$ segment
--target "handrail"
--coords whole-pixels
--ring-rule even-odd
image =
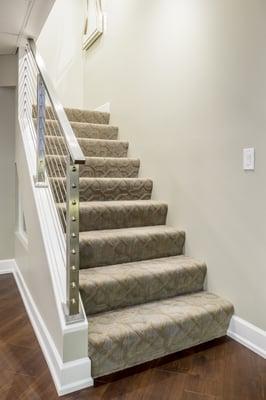
[[[34,177],[36,188],[45,188],[49,187],[52,193],[65,237],[66,241],[66,301],[63,305],[67,324],[83,320],[84,316],[80,305],[79,282],[80,257],[79,250],[79,220],[80,216],[79,191],[80,164],[85,164],[85,157],[69,122],[64,109],[51,82],[42,59],[36,48],[34,40],[29,39],[25,47],[24,59],[19,71],[22,75],[23,94],[19,97],[22,102],[23,117],[30,123],[35,124],[35,134],[34,138],[36,146],[36,173]],[[45,105],[47,96],[49,100],[49,106]],[[52,119],[52,123],[45,120]]]
[[[35,43],[33,39],[28,39],[30,49],[37,68],[41,76],[48,95],[57,117],[60,127],[65,139],[73,164],[85,164],[86,159],[81,149],[77,139],[73,131],[68,119],[66,115],[63,107],[57,96],[53,85],[49,77],[43,60],[36,48]]]

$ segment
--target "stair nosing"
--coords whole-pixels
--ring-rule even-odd
[[[109,160],[121,161],[125,161],[136,162],[136,161],[140,163],[140,158],[128,157],[110,157],[102,156],[104,157],[89,156],[85,156],[85,159],[92,160],[92,161],[97,160]],[[47,154],[46,157],[62,158],[66,158],[66,156],[64,155],[51,154]]]
[[[105,129],[112,130],[112,129],[119,130],[119,127],[115,125],[106,124],[96,123],[87,122],[77,121],[69,121],[72,126],[72,124],[75,125],[75,124],[82,125],[87,125],[95,127],[100,127],[98,128],[104,127]],[[50,123],[54,123],[58,124],[58,122],[56,119],[46,118],[45,117],[45,122]],[[35,117],[31,118],[35,121],[37,121],[37,118]]]
[[[113,139],[105,139],[91,138],[77,137],[77,140],[80,141],[85,141],[101,143],[106,142],[120,144],[126,144],[128,147],[129,143],[130,142],[121,140]],[[48,138],[52,140],[53,139],[65,139],[61,136],[52,135],[48,135],[47,134],[46,139]],[[89,155],[88,157],[90,158]],[[116,158],[115,156],[114,158]],[[126,158],[125,156],[124,158]]]
[[[161,205],[168,206],[168,203],[163,201],[150,199],[150,200],[146,199],[142,200],[140,199],[136,199],[138,200],[112,200],[108,201],[108,206],[112,207],[125,205],[126,206],[134,205],[135,206],[142,206],[157,205]],[[80,208],[85,207],[93,207],[97,206],[102,207],[106,207],[107,203],[106,201],[100,200],[98,201],[95,200],[91,201],[80,201]],[[65,203],[57,203],[58,206],[65,206]]]
[[[88,239],[84,236],[91,236],[91,240],[95,239],[96,241],[99,237],[104,238],[102,237],[110,238],[111,235],[117,238],[121,236],[122,238],[126,234],[132,232],[134,231],[134,236],[138,235],[148,235],[152,233],[157,234],[163,233],[166,231],[170,233],[175,233],[179,235],[184,235],[185,231],[177,228],[166,225],[150,225],[146,226],[142,226],[122,228],[110,229],[97,230],[87,231],[80,232],[80,241]]]
[[[181,267],[187,268],[194,267],[207,268],[206,262],[189,256],[182,255],[178,255],[174,256],[165,257],[135,261],[125,263],[117,264],[113,264],[96,267],[84,268],[80,270],[80,276],[93,274],[102,271],[106,271],[106,278],[108,279],[111,275],[110,271],[114,268],[121,268],[122,272],[124,268],[128,268],[128,269],[132,268],[133,273],[134,275],[135,267],[136,263],[140,266],[143,267],[149,264],[153,264],[159,262],[167,264],[170,262],[175,261]],[[134,264],[134,269],[132,267]]]
[[[81,180],[101,180],[99,181],[107,180],[109,181],[110,180],[114,181],[123,180],[131,181],[135,180],[142,181],[152,181],[152,179],[150,178],[140,178],[134,177],[136,178],[126,177],[117,177],[119,178],[113,177],[84,177],[82,176],[78,179]],[[51,176],[50,179],[66,180],[66,177],[61,177]]]

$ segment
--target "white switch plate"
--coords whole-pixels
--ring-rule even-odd
[[[255,149],[253,148],[247,148],[243,149],[243,169],[246,170],[254,170],[255,168]]]

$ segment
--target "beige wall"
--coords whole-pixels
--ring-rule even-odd
[[[17,55],[0,55],[0,87],[13,87],[17,85]]]
[[[154,198],[165,200],[169,203],[168,223],[185,229],[187,233],[186,253],[206,260],[209,268],[208,277],[208,288],[227,297],[234,303],[238,315],[266,330],[266,289],[266,211],[266,155],[266,49],[265,45],[266,23],[266,3],[256,0],[101,0],[107,17],[107,28],[103,37],[86,53],[81,52],[81,37],[83,25],[82,0],[58,0],[42,32],[38,45],[65,106],[93,108],[111,102],[112,122],[120,126],[120,138],[130,140],[130,156],[140,156],[142,162],[141,175],[154,178]],[[242,170],[242,149],[249,146],[256,147],[256,171],[248,173]]]
[[[21,202],[27,229],[27,235],[28,245],[24,244],[18,233],[15,236],[15,260],[19,270],[22,275],[26,285],[47,327],[59,354],[62,355],[63,351],[63,338],[55,302],[55,296],[53,291],[53,287],[44,246],[40,224],[32,189],[31,177],[21,136],[21,130],[17,122],[16,133],[16,155],[17,174],[19,185]]]
[[[14,164],[15,158],[15,88],[6,88],[0,87],[0,184],[1,188],[0,203],[1,216],[0,233],[0,260],[9,259],[14,258],[14,239],[15,217],[15,168]]]
[[[185,229],[187,233],[186,253],[206,260],[209,268],[208,277],[208,288],[233,301],[237,315],[266,330],[266,211],[266,48],[265,44],[266,26],[266,3],[259,0],[103,0],[103,6],[107,16],[107,31],[102,39],[87,52],[85,63],[85,105],[89,109],[111,101],[112,122],[120,126],[120,138],[130,140],[130,154],[141,157],[142,164],[141,175],[152,177],[154,181],[154,198],[165,200],[169,203],[169,224]],[[242,170],[242,148],[253,145],[256,149],[256,171],[247,173]]]
[[[83,82],[83,56],[81,42],[84,25],[83,11],[84,7],[83,0],[57,0],[42,30],[37,42],[38,49],[45,62],[51,78],[57,90],[60,100],[65,106],[74,107],[83,107],[83,93],[84,89]]]

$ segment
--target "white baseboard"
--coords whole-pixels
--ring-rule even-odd
[[[252,324],[242,319],[237,316],[233,316],[227,334],[230,337],[240,343],[265,359],[266,359],[266,332]]]
[[[0,270],[1,268],[1,264],[5,265],[5,269],[1,269],[13,274],[15,279],[21,296],[28,315],[37,338],[50,371],[57,391],[59,396],[65,395],[72,392],[93,386],[93,380],[90,375],[91,367],[91,362],[88,357],[73,361],[63,363],[51,336],[42,318],[30,293],[22,275],[14,259],[7,262],[0,262]]]
[[[14,269],[14,260],[10,259],[6,260],[0,260],[0,274],[4,274],[13,273]]]

